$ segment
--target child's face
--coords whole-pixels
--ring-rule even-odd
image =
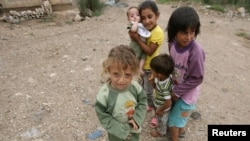
[[[141,21],[144,26],[150,31],[158,24],[156,22],[159,16],[160,15],[156,15],[150,8],[145,8],[147,9],[143,9],[141,12]]]
[[[133,8],[129,10],[128,15],[128,21],[130,21],[137,22],[135,21],[140,22],[140,17],[138,9],[134,8]]]
[[[176,35],[176,40],[179,47],[184,47],[189,45],[192,40],[194,40],[195,36],[195,33],[193,29],[192,31],[189,27],[185,32],[181,31],[178,31]]]
[[[127,69],[121,71],[118,67],[118,65],[116,64],[112,64],[114,65],[111,65],[109,69],[109,73],[111,81],[111,86],[117,89],[122,90],[128,87],[129,86],[131,82],[133,77],[133,73],[131,67],[129,66],[128,65]]]
[[[154,77],[159,79],[158,73],[156,72],[152,69],[151,70],[152,74]]]
[[[161,74],[156,72],[155,70],[151,69],[152,75],[159,80],[161,80],[161,81],[167,78],[165,75]]]

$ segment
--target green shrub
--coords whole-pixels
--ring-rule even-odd
[[[219,6],[224,5],[229,5],[239,7],[245,7],[245,10],[246,8],[249,12],[250,10],[250,0],[204,0],[202,1],[206,4],[215,5],[221,5]]]
[[[101,12],[102,10],[105,6],[105,4],[101,2],[99,1],[101,0],[88,0],[90,1],[90,5],[89,10],[90,8],[93,12],[93,16],[97,16],[101,15]]]
[[[237,36],[242,37],[248,40],[250,40],[250,33],[240,32],[236,33]]]
[[[94,13],[92,14],[96,16],[100,15],[101,11],[104,7],[105,6],[104,3],[100,2],[100,0],[76,0],[76,3],[78,8],[80,12],[80,16],[84,17],[87,16],[86,10],[89,9]]]
[[[212,5],[212,6],[207,9],[209,9],[222,12],[225,12],[224,8],[222,6],[218,5]]]
[[[76,0],[77,8],[79,9],[80,15],[80,16],[84,17],[88,14],[86,12],[87,6],[87,4],[88,0]]]
[[[184,2],[194,2],[208,4],[213,6],[212,10],[223,11],[224,11],[223,7],[224,5],[240,7],[245,7],[246,10],[250,11],[250,0],[182,0]],[[179,2],[181,0],[157,0],[160,3]]]
[[[175,0],[158,0],[159,3],[168,3],[173,1]]]

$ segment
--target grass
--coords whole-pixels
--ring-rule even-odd
[[[224,14],[225,10],[222,6],[218,5],[211,5],[208,9],[217,11],[222,12],[223,12]]]
[[[224,6],[217,3],[218,4],[214,3],[210,3],[210,5],[209,3],[210,7],[208,7],[208,9],[221,12],[224,13],[225,11],[225,7]],[[164,4],[174,2],[180,2],[180,0],[158,0],[156,1],[162,4]],[[190,2],[199,4],[202,3],[204,4],[204,0],[183,0],[183,2]],[[227,5],[229,5],[228,3]]]
[[[160,3],[163,4],[173,2],[175,0],[156,0]]]
[[[74,22],[68,20],[64,22],[65,24],[72,25],[73,23]]]
[[[48,15],[50,16],[46,16],[40,19],[39,22],[43,23],[54,22],[55,22],[55,20],[56,16],[54,15]]]
[[[242,37],[248,40],[250,40],[250,33],[240,32],[236,33],[237,36]]]

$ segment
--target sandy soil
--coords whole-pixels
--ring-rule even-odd
[[[0,131],[0,141],[85,141],[88,134],[100,127],[93,106],[98,89],[102,85],[100,76],[101,68],[101,63],[111,48],[120,44],[128,44],[130,40],[127,34],[126,25],[126,6],[108,6],[100,17],[94,17],[81,22],[71,22],[72,16],[72,10],[56,12],[52,21],[31,20],[16,25],[12,25],[8,23],[0,22]],[[250,67],[250,41],[235,35],[240,32],[250,33],[250,20],[239,18],[230,18],[225,14],[220,14],[195,6],[200,16],[202,26],[201,33],[197,39],[202,45],[206,53],[206,71],[205,78],[197,105],[196,111],[200,113],[201,117],[197,120],[191,119],[186,128],[187,134],[185,141],[203,141],[207,140],[207,124],[250,124],[249,120],[250,116],[249,104],[250,98],[248,94],[250,90],[250,75],[249,71]],[[158,4],[161,14],[158,23],[164,30],[169,17],[174,8],[170,5]],[[141,137],[141,141],[154,141],[163,139],[165,138],[152,138],[149,134],[150,129],[148,125],[152,113],[148,113],[143,127],[144,129]],[[137,5],[144,0],[126,0],[127,6]],[[105,141],[107,133],[103,132],[103,136],[95,140]],[[167,53],[167,44],[165,43],[161,51]]]

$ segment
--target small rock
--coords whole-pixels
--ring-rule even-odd
[[[198,112],[193,112],[190,117],[195,120],[197,120],[201,118],[201,114]]]

